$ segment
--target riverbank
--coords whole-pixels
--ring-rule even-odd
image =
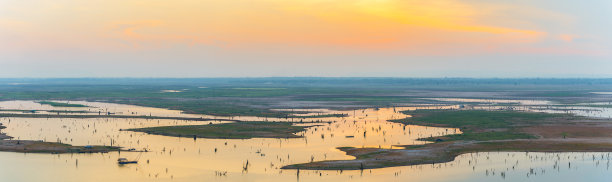
[[[27,153],[50,153],[54,154],[61,153],[105,153],[113,151],[121,151],[121,147],[107,146],[72,146],[72,145],[54,142],[35,141],[29,140],[9,140],[14,137],[9,136],[4,133],[1,133],[1,129],[7,128],[4,126],[0,125],[0,151],[16,152]]]
[[[113,151],[118,151],[122,150],[118,147],[104,146],[74,146],[67,144],[58,143],[52,142],[48,142],[25,140],[0,140],[0,151],[16,152],[27,153],[50,153],[54,154],[61,153],[105,153]]]
[[[583,140],[525,140],[503,141],[490,141],[480,142],[472,141],[450,142],[437,143],[420,146],[403,146],[408,149],[389,149],[367,148],[356,148],[348,147],[339,149],[356,158],[355,160],[345,160],[323,161],[285,166],[283,169],[329,170],[356,170],[415,165],[451,162],[458,156],[462,154],[481,152],[612,152],[612,142],[602,142],[595,140],[581,139]]]
[[[561,114],[531,113],[512,111],[467,111],[445,110],[436,111],[429,110],[425,111],[410,111],[405,114],[413,114],[412,118],[391,121],[407,124],[412,124],[428,126],[451,127],[461,128],[463,133],[459,134],[422,138],[420,140],[430,141],[434,143],[422,145],[405,145],[403,149],[364,148],[340,147],[339,149],[356,158],[352,160],[340,160],[322,161],[284,166],[283,169],[334,170],[354,170],[426,164],[442,163],[453,161],[458,155],[479,152],[612,152],[612,125],[609,120],[587,118]]]

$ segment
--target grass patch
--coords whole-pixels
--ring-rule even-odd
[[[41,101],[37,103],[39,103],[45,105],[49,105],[55,107],[88,107],[90,106],[79,104],[74,104],[58,102],[46,101]]]
[[[237,116],[286,117],[288,113],[269,111],[292,101],[305,102],[299,104],[314,107],[328,104],[330,108],[340,105],[348,105],[368,107],[380,107],[411,103],[439,103],[432,101],[426,101],[417,98],[430,97],[437,97],[443,92],[451,91],[456,92],[495,92],[521,97],[525,94],[555,92],[548,94],[563,96],[585,95],[567,100],[563,97],[552,97],[546,98],[575,103],[582,103],[590,101],[593,94],[584,95],[580,93],[612,90],[612,79],[464,79],[460,78],[438,79],[384,78],[244,78],[226,79],[217,79],[0,79],[0,100],[39,100],[43,101],[60,100],[81,100],[117,103],[182,110],[190,113],[223,116]],[[170,93],[162,93],[161,90],[176,90],[182,92]],[[492,98],[487,93],[482,98]],[[10,83],[28,83],[16,85]],[[535,96],[525,95],[530,99]],[[332,104],[325,101],[336,102]]]
[[[288,118],[321,118],[338,117],[348,117],[348,114],[322,114],[320,115],[316,115],[300,116],[288,116]]]
[[[356,156],[357,159],[367,159],[375,157],[375,156],[383,154],[388,153],[387,151],[379,151],[375,152],[372,152]]]
[[[516,94],[520,96],[540,97],[583,97],[593,95],[593,94],[588,91],[538,91],[540,92],[535,92],[520,94]]]
[[[433,141],[431,142],[440,141],[456,141],[460,140],[469,141],[478,141],[501,140],[525,139],[536,139],[537,137],[530,134],[525,133],[515,132],[504,131],[502,132],[468,132],[460,134],[448,135],[437,137],[431,137],[419,139],[425,141]]]
[[[14,109],[0,109],[0,111],[5,112],[16,112],[31,113],[36,113],[37,111],[41,111],[39,110],[30,110]]]
[[[399,96],[383,96],[361,95],[304,95],[298,97],[298,100],[305,101],[316,101],[339,102],[351,102],[359,104],[370,105],[393,105],[393,103],[409,103],[415,101],[415,99],[411,97]]]
[[[128,131],[145,132],[145,133],[168,136],[186,137],[209,138],[238,139],[263,138],[297,138],[302,136],[295,135],[294,133],[305,131],[306,126],[295,126],[291,123],[275,122],[238,122],[234,123],[213,124],[207,125],[181,126],[152,127],[148,128],[129,129]]]
[[[49,110],[46,112],[59,113],[96,113],[98,112],[87,111],[81,110],[77,111],[63,110]]]
[[[608,104],[604,105],[592,104],[588,105],[574,105],[577,106],[582,106],[589,107],[604,108],[612,108],[612,105]]]
[[[506,128],[512,128],[521,125],[530,125],[539,123],[547,119],[557,117],[568,116],[563,114],[536,113],[512,111],[496,111],[474,110],[417,110],[415,111],[404,111],[403,113],[412,115],[415,117],[393,121],[409,124],[433,126],[443,126],[447,127],[460,128],[467,131],[472,130],[480,130]]]
[[[438,142],[443,141],[456,141],[460,140],[471,141],[510,140],[517,139],[534,139],[538,137],[518,131],[518,128],[546,123],[552,118],[567,117],[567,115],[562,114],[537,113],[513,111],[497,111],[475,110],[417,110],[415,111],[404,111],[405,114],[413,115],[413,117],[399,120],[391,120],[394,122],[398,122],[406,124],[460,128],[463,133],[458,134],[435,137],[422,138],[421,140]]]

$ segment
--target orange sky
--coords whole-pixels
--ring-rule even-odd
[[[54,60],[61,62],[88,62],[88,56],[102,54],[108,59],[123,59],[136,65],[144,63],[142,53],[163,53],[162,57],[176,57],[186,64],[214,66],[220,62],[257,63],[272,64],[278,62],[293,62],[297,65],[306,58],[333,61],[339,65],[357,60],[368,61],[365,57],[397,61],[405,59],[402,63],[423,63],[413,59],[429,59],[449,63],[448,56],[485,61],[484,55],[496,55],[503,56],[520,55],[527,58],[565,56],[584,57],[597,61],[610,59],[610,34],[601,33],[610,29],[610,3],[603,1],[592,5],[600,8],[575,6],[573,1],[549,1],[540,4],[527,1],[506,1],[438,0],[434,1],[416,0],[237,0],[228,1],[208,0],[178,0],[174,1],[146,0],[106,0],[22,1],[12,0],[0,2],[0,53],[4,54],[2,61],[11,65],[20,66],[19,62],[35,63]],[[149,63],[165,62],[170,60],[150,59]],[[593,28],[603,21],[600,30]],[[567,11],[568,7],[574,7],[578,10]]]

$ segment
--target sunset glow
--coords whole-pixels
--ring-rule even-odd
[[[0,0],[0,181],[34,181],[67,182],[93,181],[138,182],[212,181],[217,182],[357,182],[432,181],[436,182],[609,181],[612,144],[612,0],[577,1],[573,0]]]
[[[497,2],[447,0],[435,1],[405,0],[305,0],[287,1],[275,0],[197,1],[181,0],[170,3],[163,1],[112,0],[108,1],[3,1],[0,5],[0,50],[2,63],[64,61],[114,62],[123,57],[139,57],[121,61],[137,64],[145,64],[143,54],[165,52],[163,56],[181,58],[178,62],[203,66],[218,60],[234,62],[259,62],[263,64],[271,64],[279,62],[300,62],[300,60],[287,60],[286,57],[302,57],[306,55],[315,55],[312,59],[332,61],[343,64],[360,60],[363,56],[392,60],[404,57],[406,66],[413,59],[453,62],[442,57],[455,56],[465,59],[485,61],[481,56],[500,55],[520,55],[536,61],[540,56],[551,57],[577,56],[592,61],[610,59],[610,36],[601,32],[611,29],[609,18],[601,17],[602,12],[591,10],[590,16],[600,16],[600,19],[586,19],[585,15],[574,13],[561,6],[545,6],[527,1]],[[93,61],[89,55],[117,55]],[[279,73],[286,76],[306,75],[303,70],[292,73]],[[61,53],[70,50],[81,52],[68,55]],[[610,7],[610,3],[601,2],[602,6]]]

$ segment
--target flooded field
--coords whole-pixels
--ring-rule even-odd
[[[0,182],[157,182],[197,182],[201,181],[240,182],[294,182],[307,181],[354,182],[420,181],[435,182],[612,181],[610,166],[612,151],[612,44],[612,0],[581,1],[385,0],[187,0],[165,1],[121,0],[88,1],[0,0]]]
[[[488,181],[575,181],[579,180],[598,181],[612,177],[609,167],[610,153],[545,153],[501,152],[465,154],[448,163],[361,170],[336,170],[328,171],[306,170],[281,170],[282,166],[313,161],[353,159],[336,148],[349,146],[358,147],[391,148],[395,145],[409,145],[426,143],[415,139],[459,133],[459,129],[416,126],[387,122],[387,120],[411,117],[398,112],[403,110],[460,108],[460,105],[385,108],[343,111],[321,110],[303,110],[320,113],[340,113],[348,116],[336,118],[310,118],[304,119],[286,118],[231,117],[238,120],[251,121],[265,120],[274,121],[329,121],[329,123],[305,123],[299,125],[316,125],[299,134],[304,138],[282,139],[259,138],[249,139],[213,139],[168,137],[120,130],[124,129],[160,126],[217,124],[231,118],[189,114],[184,114],[179,111],[126,105],[94,102],[69,102],[91,106],[86,108],[61,108],[62,110],[90,111],[78,114],[92,115],[105,114],[212,118],[216,121],[190,121],[167,119],[117,118],[0,118],[6,128],[1,131],[20,140],[40,140],[78,145],[111,145],[150,151],[146,152],[114,152],[98,154],[43,154],[0,152],[0,176],[7,181],[221,181],[318,181],[322,180],[345,181]],[[35,112],[41,114],[59,108],[28,101],[0,101],[0,110],[47,110]],[[136,164],[117,165],[117,160],[121,157],[140,161]],[[516,107],[530,110],[535,107]],[[490,109],[501,109],[497,106]],[[491,106],[477,106],[485,108]]]
[[[451,104],[459,104],[465,107],[472,107],[473,109],[496,110],[512,110],[536,112],[557,113],[575,114],[580,116],[584,116],[600,118],[612,118],[612,107],[609,107],[611,102],[605,102],[587,103],[570,105],[558,104],[550,101],[540,100],[514,100],[492,99],[475,99],[453,98],[428,98],[426,99],[448,102]]]

